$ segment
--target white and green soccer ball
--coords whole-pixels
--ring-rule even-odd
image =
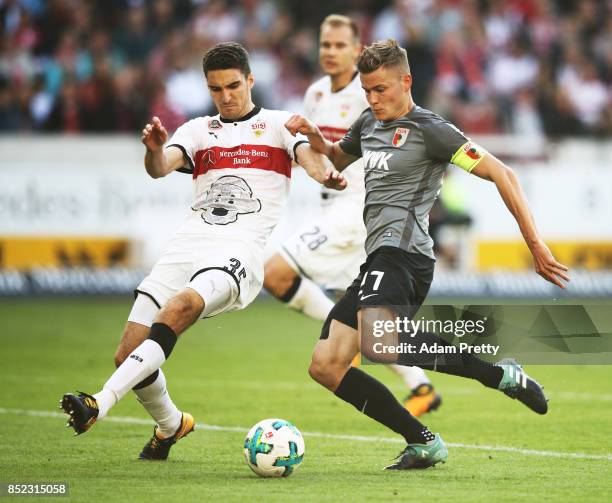
[[[299,430],[290,422],[280,419],[265,419],[254,425],[248,433],[244,443],[244,452],[247,465],[258,475],[264,477],[286,477],[293,473],[301,464],[304,456],[305,446],[303,438]]]

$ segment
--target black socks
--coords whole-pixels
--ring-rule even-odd
[[[487,387],[497,389],[503,375],[503,369],[497,366],[480,359],[469,353],[458,353],[433,354],[421,354],[399,353],[397,364],[408,366],[417,366],[427,370],[431,370],[477,380]],[[419,332],[412,337],[400,333],[400,341],[412,344],[419,348],[423,343],[430,345],[435,343],[439,346],[454,346],[433,333],[425,332]]]
[[[349,403],[363,413],[401,435],[405,438],[407,443],[417,443],[421,444],[433,439],[432,433],[400,404],[389,390],[380,382],[359,369],[351,367],[345,375],[335,392],[336,396]]]

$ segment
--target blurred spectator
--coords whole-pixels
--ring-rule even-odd
[[[489,82],[493,93],[503,97],[511,97],[520,89],[531,86],[537,78],[539,68],[539,64],[536,58],[528,51],[525,43],[514,40],[510,42],[508,51],[501,52],[491,58],[489,70]]]
[[[281,64],[276,55],[269,46],[267,39],[266,34],[256,26],[250,26],[245,33],[245,43],[249,51],[251,69],[255,78],[255,84],[254,89],[264,101],[265,103],[274,104],[276,100],[276,94],[275,90],[279,77]]]
[[[228,8],[223,0],[211,0],[202,4],[195,15],[193,26],[193,31],[195,36],[200,39],[205,39],[210,45],[227,40],[234,40],[238,38],[241,30],[239,16],[237,12],[233,12]]]
[[[537,78],[539,71],[539,64],[537,60],[528,50],[526,42],[512,39],[509,43],[508,51],[501,52],[490,61],[489,74],[489,81],[492,93],[497,97],[504,128],[510,131],[512,127],[512,118],[515,112],[514,108],[517,106],[521,91],[533,85]]]
[[[174,131],[182,124],[186,121],[186,117],[168,101],[165,83],[160,79],[154,79],[153,82],[152,92],[150,98],[150,102],[151,106],[150,115],[159,117],[162,122],[168,131]]]
[[[64,132],[110,131],[139,131],[146,119],[156,113],[173,125],[212,109],[201,67],[202,53],[214,43],[227,40],[243,41],[249,50],[256,79],[255,98],[262,106],[300,110],[303,91],[318,73],[316,45],[320,20],[329,12],[349,13],[361,25],[365,44],[375,39],[397,38],[407,50],[415,80],[413,94],[416,102],[450,117],[467,133],[510,132],[529,135],[610,135],[612,131],[612,2],[589,0],[361,0],[316,2],[259,0],[0,0],[0,130],[41,130]]]
[[[170,65],[165,82],[169,102],[172,107],[189,119],[206,113],[212,104],[201,66],[201,56],[197,60],[199,65],[192,64],[190,46],[185,36],[179,31],[175,31],[170,36],[170,42],[168,46],[167,63]]]
[[[59,94],[49,115],[47,120],[44,125],[44,130],[52,132],[78,133],[82,127],[81,113],[79,103],[77,85],[73,79],[67,78],[63,83]]]
[[[30,112],[34,127],[38,129],[42,128],[48,117],[53,107],[53,96],[46,89],[43,75],[38,75],[34,80],[32,87],[32,97],[29,104]]]
[[[90,78],[82,84],[79,90],[80,112],[80,125],[82,130],[90,132],[99,132],[112,131],[117,126],[117,110],[116,95],[111,70],[110,59],[104,55],[97,55],[93,62],[93,72]]]
[[[610,102],[610,93],[599,79],[594,65],[587,61],[582,61],[574,71],[567,70],[560,78],[560,90],[564,98],[570,105],[574,114],[580,123],[584,132],[596,133],[605,127],[605,114]]]
[[[156,40],[148,26],[147,19],[147,11],[143,5],[137,5],[128,9],[125,19],[121,26],[117,31],[114,40],[115,46],[121,51],[128,62],[136,64],[145,61],[155,44]]]
[[[532,137],[543,137],[543,128],[541,120],[539,116],[536,100],[531,88],[525,87],[517,92],[514,106],[512,111],[510,132],[519,135]]]

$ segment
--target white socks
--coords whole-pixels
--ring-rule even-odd
[[[413,390],[422,384],[431,384],[431,382],[425,373],[421,368],[413,366],[409,366],[397,365],[394,364],[387,366],[391,369],[397,373],[404,381],[409,389]]]
[[[165,376],[160,368],[159,373],[155,381],[149,385],[139,389],[133,389],[138,399],[157,424],[159,435],[165,438],[172,436],[180,426],[182,414],[173,402],[167,391]]]
[[[111,407],[113,406],[131,390],[134,386],[160,368],[165,360],[165,354],[160,345],[156,342],[150,339],[146,339],[136,348],[116,370],[105,384],[102,391],[93,395],[98,404],[99,410],[98,419],[105,417]]]
[[[302,276],[301,282],[295,294],[288,303],[289,307],[301,312],[314,319],[324,321],[334,305],[334,304],[326,295],[321,288],[312,281]]]

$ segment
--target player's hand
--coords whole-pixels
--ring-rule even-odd
[[[338,190],[344,190],[347,185],[347,181],[343,175],[334,168],[329,168],[326,173],[324,178],[323,185],[328,188]]]
[[[544,242],[540,241],[531,247],[531,251],[533,258],[536,272],[545,279],[563,289],[567,286],[562,281],[568,282],[571,280],[567,274],[568,268],[556,260],[547,246]]]
[[[141,140],[148,150],[152,151],[156,151],[162,148],[165,143],[168,139],[168,132],[163,126],[159,118],[156,115],[145,127],[142,131],[142,135]]]
[[[309,135],[319,135],[320,132],[316,125],[304,117],[297,114],[293,114],[290,118],[285,124],[285,128],[294,136],[298,133],[308,136]]]

